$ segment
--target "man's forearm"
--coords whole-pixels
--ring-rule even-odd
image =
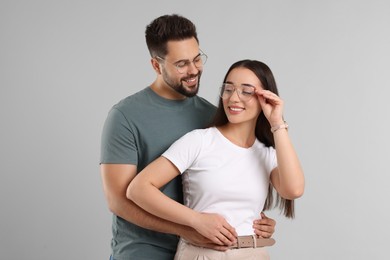
[[[151,214],[147,212],[138,206],[130,200],[124,200],[116,200],[116,203],[110,207],[110,210],[116,215],[130,222],[143,228],[148,229],[159,232],[172,234],[180,236],[181,234],[187,227],[162,219]]]

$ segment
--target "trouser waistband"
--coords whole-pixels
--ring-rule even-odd
[[[260,247],[271,246],[275,244],[275,240],[272,238],[260,238],[255,235],[250,235],[248,236],[238,236],[237,239],[237,243],[236,243],[229,247],[232,249],[247,248],[253,248]]]

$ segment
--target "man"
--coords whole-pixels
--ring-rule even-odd
[[[135,176],[139,172],[148,164],[163,153],[172,143],[186,133],[194,129],[205,127],[210,121],[215,111],[215,107],[203,98],[197,96],[201,74],[207,57],[200,49],[195,26],[192,22],[185,18],[177,15],[165,15],[154,20],[147,27],[145,32],[147,45],[152,58],[151,63],[157,75],[156,80],[148,87],[122,100],[110,110],[103,129],[101,149],[101,174],[105,193],[109,208],[113,213],[112,259],[118,260],[125,259],[170,260],[174,258],[179,235],[195,245],[211,248],[217,250],[226,250],[228,245],[217,245],[208,240],[191,228],[166,221],[156,217],[146,212],[126,198],[126,188]],[[165,194],[178,201],[182,202],[182,188],[180,178],[176,178],[162,189]],[[275,221],[264,216],[261,222],[255,225],[257,234],[266,237],[271,236],[274,230]]]

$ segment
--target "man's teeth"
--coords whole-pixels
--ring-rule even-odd
[[[195,81],[196,79],[197,78],[194,78],[186,80],[186,82],[190,83]]]

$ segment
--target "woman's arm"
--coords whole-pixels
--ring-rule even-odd
[[[126,196],[145,210],[159,217],[176,223],[192,227],[200,233],[211,240],[215,243],[221,245],[229,245],[235,242],[236,234],[233,227],[228,224],[224,218],[216,214],[206,213],[199,213],[173,200],[161,192],[159,189],[180,174],[179,170],[169,160],[164,157],[159,157],[140,172],[129,185],[127,189]]]
[[[301,196],[304,190],[304,175],[297,155],[289,137],[288,132],[286,127],[278,127],[285,124],[283,117],[283,108],[284,104],[280,97],[270,91],[261,89],[262,90],[257,90],[258,99],[262,108],[264,114],[273,129],[273,135],[274,139],[278,166],[271,173],[271,181],[274,187],[283,198],[292,200]]]
[[[274,132],[274,136],[276,153],[278,165],[271,173],[271,181],[274,187],[280,195],[282,197],[286,199],[293,200],[303,195],[304,189],[304,175],[297,155],[288,135],[287,129],[280,129]]]

